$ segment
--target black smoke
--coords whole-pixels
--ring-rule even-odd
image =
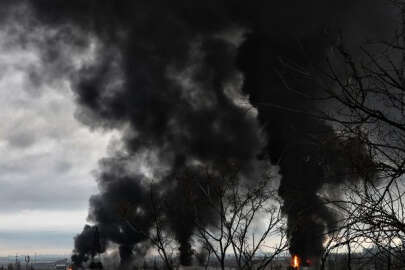
[[[131,175],[123,168],[119,160],[112,159],[105,159],[100,162],[100,172],[98,177],[100,193],[91,197],[90,201],[89,220],[95,223],[102,236],[107,240],[119,245],[119,252],[121,260],[121,266],[124,268],[130,264],[133,251],[135,245],[148,239],[147,231],[149,231],[151,220],[148,202],[149,194],[147,186],[144,185],[144,176],[140,175]]]
[[[369,180],[373,178],[375,173],[374,164],[365,147],[360,143],[358,138],[340,138],[334,131],[332,127],[316,117],[317,105],[314,101],[315,97],[320,95],[320,88],[309,74],[314,64],[321,65],[328,41],[329,36],[323,36],[321,31],[318,37],[311,36],[308,40],[303,38],[298,41],[295,36],[285,36],[281,39],[273,39],[266,35],[251,35],[240,49],[238,63],[245,76],[244,91],[249,93],[250,101],[259,110],[258,118],[265,128],[268,135],[267,145],[263,157],[268,157],[275,164],[279,164],[282,177],[279,189],[279,194],[284,201],[283,210],[288,219],[288,232],[290,244],[290,252],[299,256],[305,262],[307,258],[315,262],[322,252],[324,241],[328,231],[333,231],[337,223],[337,213],[327,207],[319,195],[321,190],[326,184],[330,184],[338,190],[340,184],[346,181]],[[362,167],[360,169],[356,162],[361,160]]]
[[[119,149],[102,161],[97,178],[101,193],[91,197],[89,218],[107,241],[119,244],[122,261],[128,261],[137,245],[145,241],[152,222],[150,196],[154,191],[172,206],[158,214],[166,218],[180,246],[181,264],[191,264],[193,223],[187,217],[192,216],[194,210],[184,194],[196,189],[193,185],[193,177],[178,177],[196,166],[237,163],[244,177],[254,182],[257,160],[268,158],[281,168],[282,180],[278,194],[284,199],[284,211],[287,217],[291,252],[305,258],[317,258],[322,250],[323,234],[336,224],[335,213],[324,206],[318,194],[326,183],[337,185],[343,181],[367,178],[363,171],[358,171],[350,160],[351,156],[365,156],[365,150],[360,145],[353,154],[346,150],[357,144],[355,138],[340,139],[326,123],[312,116],[319,108],[313,98],[319,94],[319,87],[309,76],[314,67],[322,66],[328,49],[337,39],[339,33],[346,33],[349,39],[375,33],[381,22],[385,20],[381,1],[349,0],[267,1],[209,0],[203,1],[121,0],[32,0],[27,2],[40,23],[56,29],[74,29],[58,37],[65,44],[71,44],[80,36],[80,42],[71,45],[87,47],[94,41],[98,44],[94,61],[69,75],[78,105],[77,118],[92,128],[120,130],[123,134]],[[55,46],[44,45],[45,55],[54,55]],[[53,65],[52,75],[66,73]],[[257,110],[257,117],[247,108],[246,103]],[[207,223],[216,221],[207,210]],[[76,241],[76,252],[81,252],[80,241]],[[198,192],[193,192],[195,200],[200,203]],[[242,84],[243,93],[238,93],[238,87]],[[151,186],[151,178],[158,179]],[[200,211],[205,213],[202,201]]]
[[[140,156],[158,156],[156,163],[147,165],[154,175],[158,172],[161,185],[158,190],[165,193],[169,205],[173,207],[163,213],[180,246],[180,264],[191,265],[191,237],[194,226],[190,217],[195,207],[184,200],[184,191],[178,175],[197,164],[209,165],[234,161],[239,163],[244,174],[251,174],[261,143],[257,122],[247,110],[235,102],[232,91],[228,94],[225,89],[239,80],[240,75],[234,64],[238,46],[227,40],[222,31],[226,31],[232,24],[217,27],[217,23],[207,25],[191,14],[195,7],[184,2],[180,5],[158,1],[75,1],[68,3],[64,1],[33,1],[32,5],[43,22],[58,27],[65,24],[72,25],[90,36],[94,34],[101,44],[97,56],[96,62],[73,75],[73,89],[80,107],[77,114],[79,119],[95,128],[117,128],[123,131],[122,156],[104,159],[97,178],[101,193],[91,198],[89,220],[95,223],[105,238],[119,245],[121,258],[125,261],[131,256],[130,250],[137,244],[146,240],[151,220],[149,216],[148,180],[123,166]],[[213,20],[227,24],[217,13],[217,4],[208,3],[201,6],[201,12],[211,14]],[[126,204],[132,209],[139,209],[139,214],[131,216],[130,224],[119,215],[120,204]]]
[[[92,226],[86,225],[81,233],[74,238],[75,246],[74,255],[72,256],[72,260],[75,266],[80,266],[84,263],[92,259],[97,255],[105,251],[106,245],[105,239],[101,238],[99,231],[97,226]]]

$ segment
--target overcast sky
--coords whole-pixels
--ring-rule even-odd
[[[55,85],[41,85],[34,87],[29,83],[27,69],[39,64],[38,57],[33,51],[26,48],[7,44],[8,34],[1,32],[0,37],[0,184],[0,256],[18,253],[69,253],[73,246],[72,237],[81,230],[86,221],[89,196],[97,191],[96,184],[91,173],[97,166],[97,162],[104,154],[111,135],[91,131],[74,118],[75,107],[72,93],[67,82],[61,82]]]

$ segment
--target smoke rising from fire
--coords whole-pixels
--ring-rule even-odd
[[[306,71],[323,64],[329,46],[335,42],[339,33],[347,34],[349,38],[377,34],[386,16],[381,1],[340,1],[336,0],[282,1],[230,1],[226,0],[190,1],[125,0],[119,1],[97,0],[35,0],[27,1],[40,24],[63,31],[56,41],[44,46],[45,55],[58,59],[63,44],[87,48],[95,38],[98,44],[93,62],[69,74],[78,105],[77,118],[92,128],[101,129],[119,129],[123,135],[118,147],[111,151],[111,155],[101,161],[97,176],[100,193],[90,199],[89,220],[95,223],[102,244],[97,251],[103,252],[107,241],[119,244],[122,261],[129,260],[135,247],[147,239],[145,234],[151,226],[150,194],[156,191],[156,196],[164,196],[176,210],[162,210],[180,246],[181,262],[186,265],[190,263],[193,222],[186,218],[192,211],[184,196],[184,185],[194,185],[177,176],[189,170],[193,171],[197,165],[238,164],[244,178],[254,180],[260,160],[268,158],[279,166],[282,177],[279,192],[284,201],[283,209],[287,217],[291,252],[305,258],[317,258],[322,250],[323,234],[336,224],[335,213],[324,206],[319,193],[325,183],[337,185],[343,182],[369,177],[351,163],[351,158],[360,157],[367,160],[366,153],[356,139],[341,140],[326,123],[310,116],[318,107],[311,97],[319,95],[319,89]],[[91,255],[95,252],[83,247],[87,235],[94,235],[94,229],[87,228],[76,239],[76,253]],[[136,215],[131,215],[131,224],[136,224],[136,230],[129,225],[120,209],[136,209]],[[66,62],[60,66],[52,65],[53,76],[66,75]],[[207,222],[216,222],[202,202],[198,209],[205,215]],[[257,115],[246,109],[247,100],[257,111]]]

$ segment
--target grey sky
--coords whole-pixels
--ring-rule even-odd
[[[38,65],[38,58],[33,51],[21,46],[10,46],[6,43],[10,35],[1,31],[0,36],[0,93],[0,241],[0,255],[7,255],[18,251],[27,252],[47,253],[52,250],[62,253],[72,250],[72,236],[80,231],[85,222],[89,196],[96,191],[96,184],[90,172],[97,167],[97,160],[104,155],[110,136],[99,132],[92,132],[74,118],[75,107],[72,93],[67,82],[47,85],[30,85],[27,70]]]

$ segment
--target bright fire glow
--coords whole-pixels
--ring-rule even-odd
[[[299,267],[299,259],[297,255],[294,255],[292,259],[292,265],[293,267],[298,269]]]

